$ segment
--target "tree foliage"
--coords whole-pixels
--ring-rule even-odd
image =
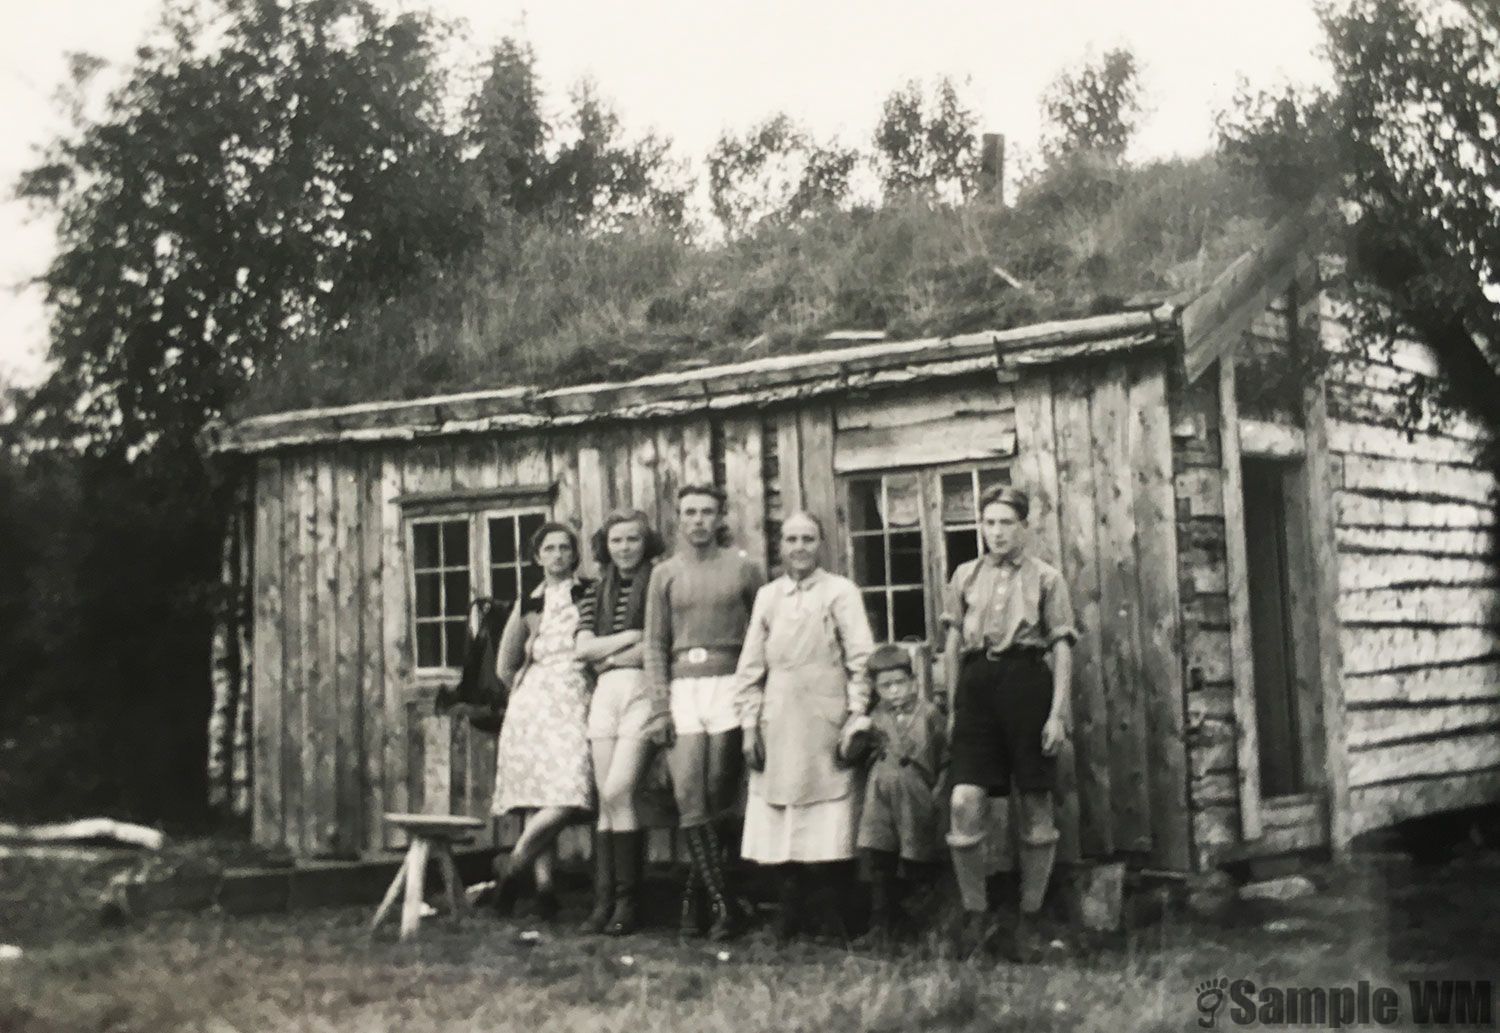
[[[1242,91],[1236,107],[1219,120],[1222,153],[1258,177],[1268,203],[1282,209],[1308,207],[1326,222],[1328,239],[1344,267],[1335,285],[1344,295],[1357,340],[1377,349],[1402,336],[1431,344],[1445,368],[1440,406],[1457,405],[1500,427],[1500,221],[1495,218],[1495,199],[1500,196],[1500,20],[1482,14],[1479,5],[1430,7],[1411,0],[1353,0],[1346,7],[1324,11],[1334,83],[1329,90]],[[1413,395],[1411,417],[1418,414],[1424,399]]]
[[[972,195],[979,173],[979,152],[974,112],[964,104],[952,79],[942,77],[929,97],[916,79],[892,92],[884,102],[874,135],[877,167],[886,198],[924,190],[956,201]]]
[[[740,135],[725,132],[707,155],[709,201],[713,215],[731,237],[766,219],[795,219],[820,207],[842,204],[849,195],[852,176],[861,159],[857,151],[834,142],[820,143],[783,113],[775,114]]]
[[[445,259],[473,242],[475,219],[458,142],[443,121],[444,84],[433,58],[441,29],[425,15],[387,16],[367,0],[215,0],[202,6],[170,6],[154,41],[144,49],[97,119],[84,117],[20,183],[18,193],[58,216],[59,251],[43,277],[51,313],[53,375],[38,397],[37,413],[107,446],[137,448],[162,435],[189,437],[233,397],[245,380],[311,331],[340,324],[357,300],[392,296],[428,261]]]
[[[1041,100],[1047,128],[1044,150],[1053,161],[1083,152],[1092,152],[1118,159],[1123,155],[1139,125],[1142,109],[1142,91],[1138,63],[1132,51],[1122,48],[1107,51],[1099,60],[1085,62],[1077,70],[1063,72],[1049,85]]]

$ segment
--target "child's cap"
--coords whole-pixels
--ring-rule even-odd
[[[875,648],[868,658],[866,666],[867,675],[872,684],[879,673],[891,670],[901,670],[913,678],[915,673],[910,655],[906,649],[894,643],[884,643]]]

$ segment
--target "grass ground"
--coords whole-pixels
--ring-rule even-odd
[[[680,946],[662,934],[615,940],[578,937],[568,929],[581,900],[533,946],[518,941],[519,924],[479,918],[459,928],[429,920],[417,941],[400,945],[389,932],[372,941],[366,931],[367,909],[348,908],[239,919],[217,914],[158,918],[130,928],[101,930],[84,904],[108,868],[0,859],[0,941],[21,945],[23,957],[0,964],[0,1032],[106,1031],[399,1030],[408,1033],[467,1030],[743,1031],[948,1030],[1196,1030],[1195,988],[1209,977],[1252,978],[1260,985],[1345,985],[1366,978],[1403,987],[1405,978],[1492,978],[1500,950],[1493,916],[1500,912],[1500,856],[1492,852],[1415,868],[1316,871],[1323,893],[1291,904],[1244,908],[1227,924],[1202,924],[1179,915],[1126,934],[1114,944],[1027,969],[993,961],[885,960],[830,946],[805,944],[779,951],[761,931],[727,947],[727,958],[702,945]]]

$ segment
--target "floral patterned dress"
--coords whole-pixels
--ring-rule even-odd
[[[509,701],[498,744],[495,794],[492,810],[497,816],[518,808],[566,807],[593,808],[593,783],[587,729],[589,682],[585,666],[576,657],[574,642],[579,616],[572,598],[572,581],[546,587],[540,622],[527,643],[529,660]]]

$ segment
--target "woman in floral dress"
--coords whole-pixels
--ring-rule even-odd
[[[590,681],[587,670],[575,652],[575,638],[579,620],[578,604],[591,585],[574,575],[580,559],[577,534],[565,524],[547,523],[536,532],[530,548],[544,574],[544,583],[517,603],[508,620],[497,655],[497,675],[511,692],[498,744],[495,796],[492,811],[497,816],[516,810],[524,815],[525,831],[508,856],[496,857],[495,910],[504,917],[513,910],[519,891],[519,875],[529,867],[534,871],[538,917],[553,918],[557,907],[552,885],[551,854],[559,832],[593,808],[593,782],[587,730]]]

